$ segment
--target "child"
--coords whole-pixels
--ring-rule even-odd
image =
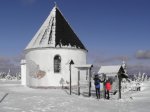
[[[111,84],[109,80],[107,80],[105,85],[106,91],[106,99],[109,99],[110,98],[109,93],[111,89]]]

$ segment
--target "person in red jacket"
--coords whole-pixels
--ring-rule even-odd
[[[110,98],[109,93],[111,89],[111,84],[109,80],[107,80],[105,84],[105,88],[106,90],[105,94],[107,95],[105,95],[107,100],[108,99]]]

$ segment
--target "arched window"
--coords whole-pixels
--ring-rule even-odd
[[[54,58],[54,73],[59,73],[61,70],[61,57],[58,55],[57,54]]]

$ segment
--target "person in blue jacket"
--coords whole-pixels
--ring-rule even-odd
[[[98,75],[95,75],[94,79],[94,83],[96,92],[96,95],[97,99],[100,99],[100,84],[101,80],[100,80]]]

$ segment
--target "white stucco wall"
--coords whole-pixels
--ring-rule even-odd
[[[72,59],[76,65],[85,64],[86,64],[87,51],[79,49],[75,49],[59,48],[44,48],[42,49],[33,49],[26,51],[26,57],[25,55],[27,66],[26,65],[27,79],[27,86],[34,87],[49,87],[53,86],[56,87],[61,86],[60,81],[63,79],[66,85],[66,82],[69,82],[69,73],[70,75],[68,61]],[[57,55],[61,56],[61,72],[59,73],[54,73],[54,56],[55,56]],[[73,64],[72,69],[72,85],[76,85],[77,83],[77,69],[76,69]],[[46,74],[41,78],[37,78],[33,77],[34,75],[37,70],[40,70],[45,72]],[[85,75],[82,76],[85,77]]]

